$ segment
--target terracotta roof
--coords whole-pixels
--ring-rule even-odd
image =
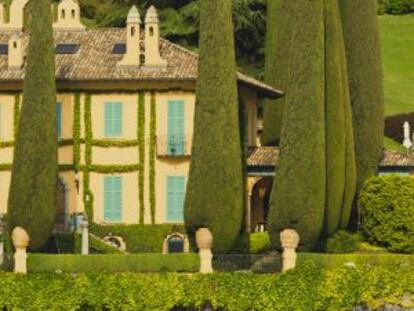
[[[247,159],[247,163],[248,169],[252,170],[256,170],[273,169],[277,163],[279,155],[279,147],[253,147],[248,149]],[[384,150],[383,153],[383,157],[378,166],[385,168],[390,167],[399,167],[414,168],[414,156],[397,152],[396,151]]]
[[[69,43],[80,44],[79,50],[76,54],[68,55],[56,55],[56,74],[58,81],[119,81],[184,80],[195,81],[197,77],[197,69],[198,55],[164,39],[160,39],[160,53],[168,62],[167,69],[123,68],[116,65],[123,55],[111,53],[116,43],[126,43],[126,30],[122,28],[106,28],[104,29],[95,29],[84,31],[55,31],[55,43]],[[273,97],[280,97],[283,93],[264,83],[238,72],[238,79],[240,83],[256,90],[262,95]],[[0,81],[4,82],[21,81],[23,77],[23,72],[13,72],[8,70],[7,61],[7,55],[0,55]],[[0,44],[7,44],[11,33],[4,31],[0,31]],[[28,45],[28,34],[23,34],[24,47]]]

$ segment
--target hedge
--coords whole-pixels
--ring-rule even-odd
[[[409,177],[405,177],[395,175],[371,178],[365,185],[359,197],[359,204],[361,207],[361,226],[362,232],[368,241],[377,245],[385,247],[394,252],[414,253],[414,180]]]
[[[239,273],[220,273],[208,275],[162,274],[136,274],[132,273],[114,274],[80,274],[76,275],[64,274],[42,273],[23,275],[8,273],[0,273],[0,308],[29,311],[60,310],[172,310],[175,306],[188,307],[199,307],[209,300],[214,308],[221,307],[226,311],[263,310],[285,311],[290,310],[300,311],[319,310],[349,311],[356,305],[364,305],[375,308],[388,303],[400,303],[405,294],[414,295],[414,278],[403,268],[386,267],[362,268],[321,269],[312,265],[305,265],[300,268],[284,274],[258,275]]]
[[[126,244],[126,251],[130,253],[161,253],[164,239],[168,235],[175,232],[185,233],[184,227],[180,225],[103,225],[91,224],[90,232],[102,238],[111,234],[115,236],[121,236],[124,240]]]
[[[87,255],[71,254],[59,255],[37,254],[29,254],[28,261],[28,271],[33,272],[55,272],[55,271],[84,273],[87,272],[176,272],[195,272],[199,270],[199,258],[198,254],[193,254],[171,254],[167,255],[159,254],[145,254],[123,255],[114,254],[106,255]]]

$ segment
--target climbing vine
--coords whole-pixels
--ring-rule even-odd
[[[92,164],[92,147],[91,142],[93,138],[92,129],[91,103],[91,94],[85,94],[84,111],[85,137],[85,164],[83,172],[83,199],[86,212],[90,220],[93,220],[93,195],[90,189],[90,173],[89,168]]]
[[[20,94],[15,94],[14,101],[14,117],[13,121],[14,133],[14,140],[16,140],[18,132],[19,121],[20,117],[20,103],[21,101]]]
[[[74,96],[74,108],[73,117],[73,160],[75,171],[79,171],[80,165],[80,152],[81,146],[80,148],[81,140],[80,118],[81,112],[81,102],[80,93],[76,92]]]
[[[150,118],[150,140],[149,161],[150,171],[149,178],[150,198],[151,220],[152,224],[155,224],[156,199],[155,186],[155,168],[156,146],[156,97],[154,92],[152,92],[151,95]]]
[[[138,95],[138,103],[137,107],[138,123],[137,129],[139,161],[140,167],[138,179],[139,204],[139,223],[144,224],[145,209],[144,202],[144,179],[145,157],[145,95],[142,91]]]

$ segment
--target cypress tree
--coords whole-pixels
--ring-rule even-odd
[[[289,26],[291,15],[294,9],[294,1],[287,2],[282,0],[267,1],[267,20],[265,70],[265,80],[268,84],[281,89],[286,93],[290,93],[286,81],[288,72],[285,69],[292,51],[294,48],[290,40],[293,35],[293,29]],[[265,145],[277,144],[280,139],[280,135],[282,120],[284,102],[284,98],[273,100],[268,99],[264,101],[263,108],[263,126],[262,143]]]
[[[30,17],[28,28],[30,36],[27,54],[26,68],[23,93],[23,100],[15,148],[10,190],[8,203],[9,223],[9,231],[17,226],[21,226],[27,230],[31,238],[30,249],[36,250],[42,247],[49,237],[52,230],[56,212],[55,201],[55,196],[57,180],[57,140],[56,117],[56,95],[53,32],[52,27],[51,4],[50,0],[31,0],[28,4],[28,10]]]
[[[341,222],[347,223],[349,219],[349,215],[352,205],[352,198],[355,192],[355,159],[352,128],[352,118],[350,115],[350,102],[347,73],[344,41],[338,4],[336,0],[324,0],[325,4],[325,69],[326,143],[326,196],[325,219],[325,226],[324,235],[329,236],[336,232],[340,227]]]
[[[238,113],[238,100],[236,76],[236,68],[232,19],[232,0],[200,0],[200,24],[199,67],[196,95],[195,122],[193,144],[192,159],[185,203],[185,220],[188,232],[192,235],[196,229],[202,227],[208,227],[214,235],[214,248],[216,252],[226,251],[232,246],[240,231],[243,212],[243,176]]]
[[[278,242],[278,233],[285,228],[294,228],[299,232],[304,248],[311,248],[319,238],[323,228],[326,186],[325,128],[324,85],[324,31],[323,0],[314,1],[302,0],[293,1],[289,0],[281,0],[285,6],[289,7],[288,22],[285,27],[295,35],[290,37],[288,41],[280,43],[294,47],[282,62],[284,67],[285,75],[285,88],[286,92],[281,133],[280,150],[280,156],[271,198],[271,206],[269,214],[270,229],[273,234],[274,240]]]
[[[360,190],[365,180],[377,172],[378,165],[381,155],[384,127],[384,106],[380,41],[377,14],[377,0],[339,0],[346,48],[347,63],[353,118],[357,168],[357,189]]]

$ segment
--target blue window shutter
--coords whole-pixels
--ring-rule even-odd
[[[58,102],[56,105],[57,121],[57,133],[58,139],[61,139],[62,135],[62,103]]]
[[[123,114],[122,107],[122,103],[118,102],[106,102],[104,107],[105,121],[104,123],[105,129],[104,131],[105,137],[111,138],[120,137],[122,136],[122,120]]]
[[[104,221],[115,221],[117,222],[122,221],[122,177],[108,176],[104,178]]]
[[[184,204],[186,187],[185,182],[185,176],[167,176],[167,211],[166,220],[170,222],[182,222],[184,219]]]
[[[174,154],[181,155],[184,153],[185,141],[185,131],[184,108],[184,101],[175,100],[177,101],[168,101],[168,132],[167,136],[168,142],[168,154],[172,155]]]

